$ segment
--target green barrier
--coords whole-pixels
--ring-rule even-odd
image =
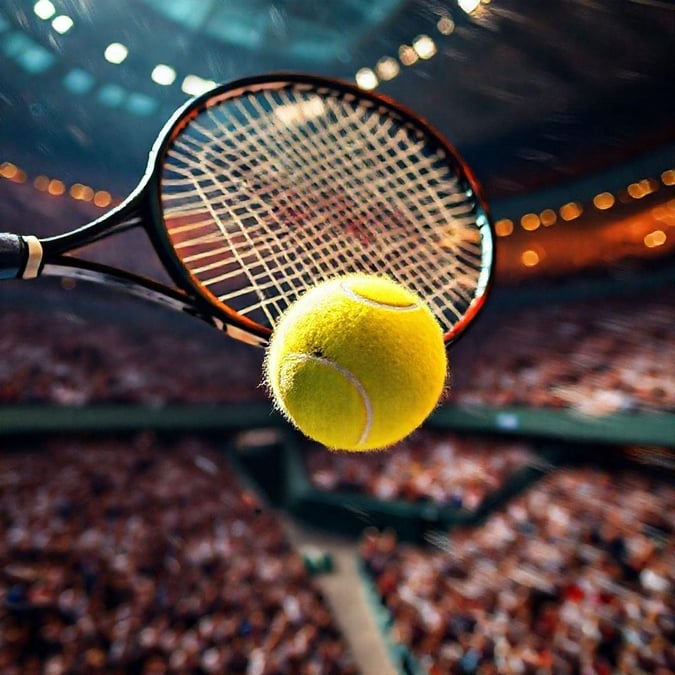
[[[273,426],[289,429],[287,422],[265,400],[223,405],[169,405],[157,408],[119,404],[78,407],[31,405],[0,405],[0,435],[15,435],[39,433],[155,430],[160,431],[195,431],[199,432],[222,431]],[[568,410],[539,409],[515,407],[505,408],[448,405],[439,407],[426,422],[429,427],[465,431],[494,432],[505,435],[554,439],[576,442],[629,445],[650,445],[675,448],[675,414],[648,412],[616,414],[600,417],[587,416]]]
[[[502,434],[566,440],[572,442],[592,442],[625,445],[635,444],[656,445],[675,448],[675,415],[669,413],[647,412],[601,416],[590,416],[568,410],[539,409],[514,407],[510,408],[442,406],[433,413],[428,422],[429,427],[468,431],[497,432]]]

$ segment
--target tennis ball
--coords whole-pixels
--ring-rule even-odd
[[[448,365],[442,331],[431,311],[416,294],[385,277],[355,274],[321,283],[301,296],[282,316],[273,333],[265,355],[265,381],[278,409],[304,434],[332,449],[359,451],[384,448],[402,439],[420,425],[436,406],[444,387]]]

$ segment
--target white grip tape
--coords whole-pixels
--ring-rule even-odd
[[[28,248],[28,257],[25,268],[22,274],[22,279],[31,279],[36,278],[39,274],[41,264],[43,256],[43,249],[41,244],[37,237],[30,235],[22,237]]]

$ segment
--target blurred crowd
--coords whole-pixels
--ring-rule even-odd
[[[383,500],[403,500],[409,502],[428,502],[457,509],[474,510],[479,507],[485,496],[496,491],[517,471],[536,461],[536,456],[527,442],[474,436],[457,435],[447,431],[420,430],[385,452],[367,453],[348,453],[328,452],[323,447],[309,446],[304,454],[307,473],[312,484],[318,489],[363,494]]]
[[[310,579],[300,555],[291,548],[278,519],[261,505],[255,495],[238,484],[228,463],[205,441],[187,438],[160,444],[150,435],[141,435],[129,440],[52,441],[40,451],[2,452],[0,459],[0,671],[5,675],[27,675],[164,673],[268,675],[348,675],[357,672],[323,598]]]
[[[479,352],[463,360],[467,368],[458,372],[458,385],[451,394],[451,400],[461,404],[569,408],[591,415],[648,410],[675,412],[675,293],[645,298],[600,299],[591,301],[528,308],[510,316],[501,315],[485,334],[478,336]]]
[[[597,675],[646,673],[666,675],[675,671],[675,486],[627,471],[618,475],[591,469],[567,469],[551,475],[497,512],[476,530],[461,530],[429,537],[433,545],[426,549],[398,543],[394,531],[366,531],[359,550],[393,619],[393,637],[412,650],[431,675],[524,673],[589,674]]]
[[[50,286],[51,295],[43,295],[40,286],[28,302],[24,298],[14,302],[10,291],[0,302],[0,403],[52,403],[77,406],[107,401],[158,406],[170,403],[223,403],[267,398],[261,385],[263,350],[239,343],[198,321],[113,292],[80,284],[74,293]],[[486,323],[452,349],[450,402],[462,405],[517,406],[570,409],[591,415],[639,411],[675,411],[675,295],[650,299],[600,300],[532,308],[513,314],[490,312]],[[21,291],[36,286],[22,283]],[[35,311],[35,302],[41,302],[40,311]]]
[[[139,312],[129,311],[129,303],[118,300],[106,309],[84,310],[77,301],[72,310],[51,309],[47,301],[40,311],[8,307],[0,312],[0,403],[27,403],[78,406],[101,403],[125,403],[159,407],[170,403],[213,404],[263,399],[266,395],[260,384],[262,377],[262,350],[232,340],[219,331],[188,317],[181,317],[141,302]]]

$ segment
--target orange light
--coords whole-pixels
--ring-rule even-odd
[[[582,206],[578,203],[574,202],[570,202],[560,207],[560,215],[565,221],[569,221],[573,220],[577,218],[582,214],[583,210]]]
[[[376,75],[382,80],[391,80],[399,74],[400,70],[399,64],[393,57],[383,57],[376,63]]]
[[[527,231],[533,231],[539,228],[540,224],[539,216],[533,213],[527,213],[521,217],[520,223],[522,228]]]
[[[541,224],[546,227],[554,225],[557,220],[557,216],[556,212],[552,209],[546,209],[541,212],[540,216]]]
[[[19,171],[17,166],[10,162],[4,162],[0,167],[0,176],[11,180],[15,178]]]
[[[40,175],[35,178],[33,182],[33,186],[38,190],[43,192],[48,190],[50,179],[46,176]]]
[[[86,185],[80,183],[76,183],[71,186],[70,191],[71,198],[78,200],[87,201],[91,201],[94,195],[94,192],[92,188]]]
[[[415,50],[409,45],[402,45],[399,49],[399,58],[402,64],[406,66],[410,66],[417,62],[419,58],[419,56]]]
[[[533,250],[529,249],[522,252],[521,258],[522,264],[526,267],[533,267],[539,264],[540,260],[539,254]]]
[[[615,198],[611,193],[607,192],[603,192],[596,195],[593,200],[593,203],[596,208],[600,210],[606,210],[612,207],[615,203]]]
[[[50,179],[47,190],[49,194],[55,196],[59,196],[64,194],[66,189],[63,181],[56,179]]]
[[[112,203],[112,198],[110,193],[102,190],[103,191],[98,191],[94,194],[93,201],[96,206],[103,208],[108,206]]]
[[[647,178],[635,183],[633,183],[627,187],[628,194],[634,199],[640,199],[654,192],[658,189],[658,183],[653,179]]]
[[[513,232],[514,227],[513,222],[509,219],[499,219],[495,224],[495,232],[497,236],[502,237],[510,236]]]
[[[661,180],[663,184],[667,186],[671,186],[675,185],[675,169],[671,169],[664,171],[661,175]]]
[[[667,237],[663,230],[656,230],[649,233],[644,237],[644,244],[649,248],[653,248],[661,246],[666,243]]]

